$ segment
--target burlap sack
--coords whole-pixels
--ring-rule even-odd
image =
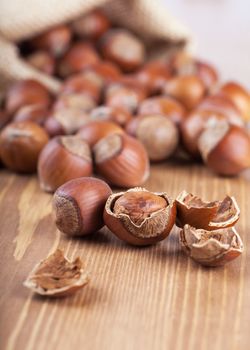
[[[162,7],[157,0],[0,0],[0,85],[3,86],[15,79],[30,78],[35,78],[49,87],[51,91],[57,91],[60,85],[59,81],[44,74],[39,72],[23,61],[18,54],[18,50],[15,43],[23,39],[27,39],[35,34],[42,32],[52,26],[62,23],[69,22],[92,9],[96,7],[102,7],[111,20],[120,25],[129,28],[142,37],[148,45],[154,43],[160,43],[169,48],[176,45],[183,46],[190,50],[191,45],[191,37],[187,29],[181,24]]]

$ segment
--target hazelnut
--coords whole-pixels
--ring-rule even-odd
[[[68,48],[71,41],[71,37],[72,35],[71,31],[69,27],[65,25],[60,25],[58,26],[53,28],[46,32],[39,35],[35,37],[29,42],[30,44],[34,49],[43,50],[49,51],[54,57],[60,57],[65,53]]]
[[[75,109],[79,110],[83,112],[90,112],[96,105],[96,104],[92,97],[82,92],[69,92],[71,93],[63,94],[59,95],[53,106],[53,110],[55,111],[67,109]]]
[[[163,115],[167,117],[178,126],[186,117],[186,111],[183,105],[179,102],[173,98],[168,96],[155,96],[157,97],[152,97],[144,100],[140,105],[138,109],[138,114],[140,115],[155,114],[159,114]]]
[[[55,193],[53,199],[53,205],[55,212],[57,228],[64,233],[71,236],[82,236],[96,232],[104,226],[103,217],[103,211],[107,200],[112,192],[109,186],[104,181],[94,178],[86,177],[72,180],[59,187]]]
[[[164,160],[168,158],[173,154],[177,147],[179,138],[177,127],[175,125],[172,121],[164,116],[155,114],[151,114],[144,116],[139,116],[131,120],[127,125],[126,130],[130,135],[135,137],[142,142],[146,150],[151,161],[160,161]]]
[[[169,79],[165,85],[163,91],[165,94],[177,99],[181,103],[189,110],[193,109],[204,98],[206,90],[204,84],[201,79],[194,75],[185,75],[183,76],[179,76]]]
[[[14,122],[7,125],[2,131],[0,135],[0,157],[5,166],[9,169],[17,172],[24,173],[31,173],[36,171],[38,157],[41,151],[48,141],[48,136],[44,129],[38,125],[32,122],[26,121],[21,122]]]
[[[221,201],[216,201],[208,202],[204,201],[200,198],[192,194],[185,191],[182,191],[176,199],[177,213],[177,219],[176,223],[179,227],[183,228],[185,224],[186,224],[206,230],[212,230],[224,228],[233,226],[238,220],[240,215],[240,210],[236,201],[234,197],[227,196]]]
[[[147,245],[156,243],[166,238],[169,234],[175,222],[176,210],[175,203],[168,197],[166,193],[156,193],[150,192],[143,188],[134,188],[127,191],[114,194],[109,197],[106,203],[104,213],[104,221],[107,226],[117,237],[126,242],[135,245]]]
[[[219,121],[211,120],[211,122],[201,134],[198,141],[198,146],[205,164],[215,172],[220,175],[233,176],[250,167],[250,136],[247,131],[235,125],[231,125],[227,122],[223,120]]]
[[[150,92],[150,94],[155,94],[161,92],[163,87],[170,78],[171,76],[169,70],[166,65],[163,62],[159,61],[151,61],[143,66],[136,74],[136,79],[142,84],[147,87]]]
[[[101,51],[104,58],[116,63],[123,71],[128,72],[133,71],[142,65],[145,59],[145,49],[143,43],[135,36],[127,30],[117,29],[112,29],[106,32],[102,38],[101,45]]]
[[[85,71],[89,71],[93,72],[102,77],[106,84],[117,80],[121,76],[121,72],[117,65],[114,64],[114,63],[107,61],[100,61],[94,64],[90,67],[85,68],[84,73]]]
[[[221,87],[220,92],[223,95],[227,97],[234,103],[241,113],[243,118],[243,120],[248,121],[250,120],[250,95],[248,91],[243,87],[239,84],[234,82],[228,82]]]
[[[210,231],[207,231],[203,229],[195,228],[186,224],[180,233],[180,242],[183,249],[189,257],[190,257],[195,261],[205,266],[213,266],[211,267],[221,266],[233,260],[238,257],[242,253],[243,249],[243,244],[241,239],[234,227],[227,228]]]
[[[216,84],[218,80],[218,73],[212,65],[200,60],[195,59],[186,53],[184,52],[180,52],[173,57],[169,63],[169,67],[173,75],[195,75],[201,79],[205,86],[207,90],[213,89]]]
[[[243,120],[238,114],[230,113],[221,114],[221,113],[203,110],[194,110],[182,121],[181,126],[181,131],[182,141],[185,148],[192,157],[196,158],[200,158],[200,152],[198,146],[198,141],[199,137],[205,128],[210,119],[223,120],[227,120],[230,124],[240,126],[238,127],[243,127]]]
[[[118,134],[124,132],[122,128],[121,128],[116,124],[109,121],[89,121],[78,131],[77,135],[86,142],[92,147],[101,139],[111,134],[118,133]]]
[[[132,119],[132,115],[125,109],[120,107],[99,106],[95,108],[90,112],[90,119],[94,121],[110,121],[115,123],[123,127]]]
[[[67,53],[63,56],[59,63],[58,68],[58,73],[60,77],[65,78],[75,73],[77,73],[90,66],[98,62],[99,58],[98,54],[94,47],[90,43],[78,42],[71,46]]]
[[[25,105],[37,104],[41,104],[46,107],[50,104],[51,100],[50,99],[50,95],[47,89],[40,83],[34,80],[29,79],[25,80],[18,81],[12,84],[8,90],[6,96],[6,109],[8,114],[13,114],[21,107]]]
[[[73,31],[78,37],[83,38],[96,40],[97,39],[105,33],[110,27],[110,23],[107,17],[99,10],[95,10],[80,18],[76,20],[72,23],[72,27]]]
[[[88,144],[76,136],[61,136],[51,139],[49,142],[44,148],[40,155],[38,163],[38,173],[40,185],[43,190],[49,192],[53,192],[60,186],[68,181],[79,177],[90,176],[93,172],[91,153]]]
[[[144,183],[149,176],[149,160],[145,149],[141,142],[129,136],[125,134],[112,134],[102,139],[94,146],[93,150],[97,172],[102,176],[110,183],[119,187],[129,187],[138,186]]]
[[[81,288],[89,282],[89,276],[84,267],[82,260],[78,257],[74,260],[71,261],[64,256],[63,252],[59,248],[55,252],[35,266],[25,281],[24,286],[30,289],[34,292],[43,296],[50,297],[63,297],[72,294]]]
[[[44,73],[49,75],[53,75],[55,71],[55,60],[53,56],[48,52],[44,51],[38,51],[29,55],[26,59],[28,63],[38,70]]]
[[[69,77],[70,78],[66,79],[62,85],[61,90],[61,94],[79,93],[83,93],[90,96],[94,101],[98,103],[99,99],[100,101],[102,86],[103,88],[103,81],[102,77],[95,73],[91,71],[87,71],[84,73],[79,73]]]
[[[13,121],[30,121],[40,125],[41,126],[43,126],[47,118],[49,113],[47,108],[43,105],[39,104],[35,105],[26,105],[22,107],[18,110],[14,116]]]

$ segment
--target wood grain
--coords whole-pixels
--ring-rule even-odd
[[[203,268],[190,260],[180,251],[177,228],[175,228],[168,239],[154,246],[143,248],[137,248],[126,245],[115,237],[105,228],[92,236],[82,239],[71,239],[60,234],[55,227],[51,210],[51,195],[41,192],[35,177],[16,176],[3,170],[0,175],[0,211],[1,215],[0,232],[1,265],[0,274],[1,293],[0,298],[0,329],[1,349],[24,349],[31,350],[84,348],[85,349],[205,349],[222,349],[242,350],[249,348],[250,296],[249,211],[250,173],[246,172],[242,177],[233,179],[218,178],[201,166],[188,166],[173,164],[164,164],[153,167],[151,177],[145,187],[155,191],[167,191],[173,198],[183,189],[199,194],[206,199],[222,198],[227,193],[235,196],[240,204],[242,214],[238,227],[246,248],[242,257],[223,268]],[[90,284],[70,298],[51,300],[35,296],[22,286],[23,281],[36,262],[50,254],[59,246],[71,257],[79,255],[85,260],[92,276]]]

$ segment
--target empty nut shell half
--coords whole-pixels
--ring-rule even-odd
[[[107,226],[117,237],[126,242],[135,245],[150,245],[165,239],[169,234],[175,222],[176,214],[176,207],[175,202],[168,197],[166,193],[152,193],[143,188],[132,188],[126,192],[122,192],[111,195],[107,200],[104,212],[104,221]]]
[[[94,146],[93,151],[97,173],[104,177],[104,179],[110,183],[119,187],[127,187],[140,186],[146,181],[149,176],[149,161],[147,153],[141,142],[125,134],[119,134],[112,134],[102,139]]]
[[[177,226],[182,227],[187,224],[201,229],[208,230],[214,230],[233,226],[238,220],[240,215],[240,210],[236,201],[234,197],[227,196],[221,201],[206,202],[194,195],[183,190],[176,199],[177,211],[177,220],[176,222]]]
[[[243,244],[241,239],[235,228],[231,227],[211,231],[207,231],[203,229],[197,229],[189,225],[185,225],[180,234],[180,242],[183,249],[189,257],[190,257],[195,261],[203,265],[208,266],[221,266],[228,262],[232,261],[236,258],[242,253],[243,249]]]
[[[34,292],[41,295],[51,297],[63,297],[72,294],[81,288],[89,282],[89,275],[86,271],[83,264],[82,260],[78,257],[72,261],[68,260],[60,249],[57,249],[54,253],[36,265],[29,275],[23,285],[30,289]]]

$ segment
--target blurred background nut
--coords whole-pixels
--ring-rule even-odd
[[[27,62],[33,66],[33,67],[42,72],[49,75],[53,75],[55,73],[55,69],[56,63],[54,58],[49,52],[43,51],[37,51],[33,53],[26,57]]]
[[[145,245],[154,244],[166,238],[169,234],[175,222],[176,210],[175,203],[168,197],[166,193],[156,193],[150,192],[143,188],[133,188],[126,192],[122,192],[111,195],[107,201],[104,212],[104,221],[107,226],[117,237],[126,242],[135,245]]]
[[[101,106],[94,108],[90,113],[89,118],[90,116],[90,120],[97,121],[110,121],[115,123],[123,127],[132,119],[132,115],[125,109],[120,107],[110,106]]]
[[[233,260],[238,257],[242,253],[243,249],[243,244],[241,239],[239,235],[235,229],[231,227],[212,231],[207,231],[203,229],[195,228],[186,224],[180,232],[180,242],[183,249],[189,257],[190,257],[195,261],[205,266],[221,266]]]
[[[116,124],[109,121],[89,121],[78,131],[77,136],[78,136],[89,144],[90,147],[92,147],[101,139],[109,135],[116,133],[116,134],[123,133],[124,133],[124,130]]]
[[[47,134],[43,128],[36,124],[32,122],[26,121],[21,122],[14,122],[9,124],[1,131],[0,138],[0,157],[2,161],[7,168],[16,172],[25,173],[31,173],[36,171],[37,163],[40,152],[47,143],[49,139]]]
[[[41,126],[43,126],[49,114],[49,112],[46,106],[40,104],[34,105],[36,104],[32,105],[26,105],[22,107],[18,110],[14,116],[13,121],[30,121],[40,125]]]
[[[76,136],[61,136],[51,139],[42,151],[39,158],[38,167],[38,174],[40,186],[44,191],[53,192],[60,186],[66,182],[75,178],[93,175],[92,174],[93,170],[91,152],[88,144]]]
[[[49,51],[54,57],[60,57],[65,53],[69,46],[71,41],[72,34],[70,28],[66,25],[61,25],[51,29],[46,32],[39,35],[35,37],[31,40],[29,42],[30,46],[34,49],[43,50]]]
[[[86,39],[91,39],[95,40],[99,38],[101,36],[110,28],[111,24],[106,16],[100,10],[96,10],[89,13],[84,16],[77,19],[77,20],[73,21],[72,26],[73,31],[78,37]]]
[[[250,137],[247,131],[235,125],[231,125],[227,122],[223,120],[219,121],[211,120],[204,131],[202,133],[199,138],[198,145],[203,159],[206,165],[216,173],[220,175],[233,176],[250,167]]]
[[[160,161],[164,160],[168,158],[173,154],[177,147],[179,139],[178,130],[174,123],[169,119],[164,116],[155,114],[150,114],[145,116],[139,116],[131,120],[127,125],[126,130],[130,135],[135,137],[142,142],[146,150],[151,161]]]
[[[56,221],[56,225],[59,230],[64,233],[71,236],[82,236],[96,232],[104,226],[103,217],[103,212],[106,201],[112,192],[109,186],[103,181],[99,179],[88,177],[84,178],[80,178],[72,180],[59,187],[54,194],[53,201],[53,206],[55,213]]]
[[[168,80],[163,89],[164,94],[172,97],[176,99],[181,103],[189,110],[190,110],[197,106],[201,101],[204,97],[206,92],[205,86],[201,79],[194,75],[186,75],[182,76],[177,76],[172,78]]]
[[[145,59],[145,49],[143,43],[134,35],[127,30],[123,29],[111,29],[102,36],[100,45],[102,54],[104,58],[111,61],[115,63],[125,72],[135,71],[134,70],[142,65]]]
[[[100,140],[93,148],[94,157],[97,173],[103,177],[109,183],[119,187],[132,187],[141,185],[149,178],[149,161],[147,153],[141,142],[129,136],[125,134],[112,134]]]
[[[29,79],[25,80],[14,82],[7,91],[5,104],[7,113],[13,114],[21,107],[27,105],[36,104],[40,104],[46,106],[50,104],[51,100],[50,95],[47,89],[40,83],[34,80]]]
[[[83,70],[84,72],[87,71],[93,72],[102,77],[105,83],[109,83],[115,81],[121,77],[121,71],[117,65],[113,63],[108,61],[103,60],[98,62],[97,62],[89,67],[88,67]]]

